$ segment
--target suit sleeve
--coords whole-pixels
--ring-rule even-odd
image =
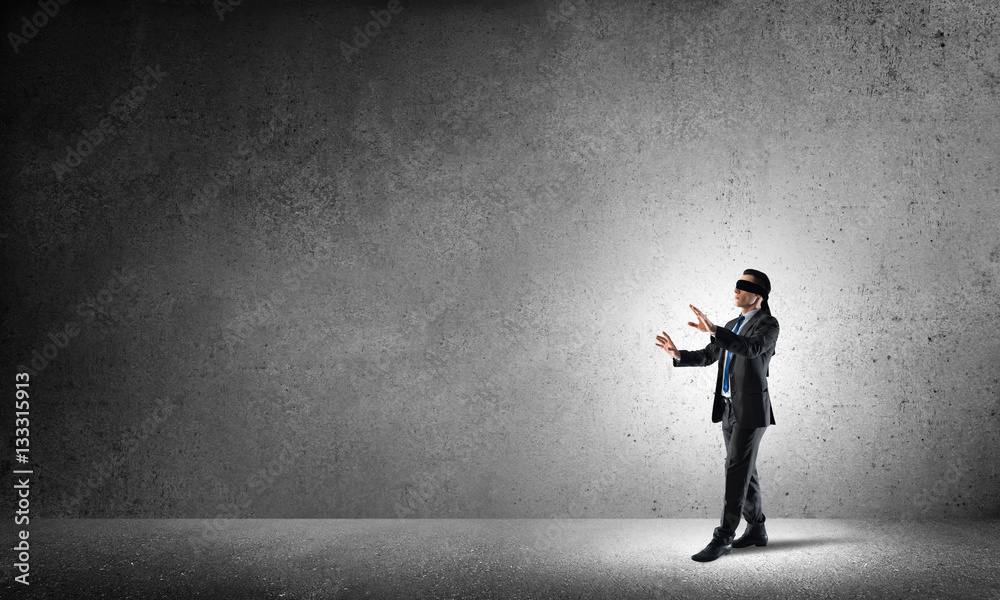
[[[740,335],[722,327],[718,327],[713,338],[714,344],[722,349],[744,357],[752,358],[774,348],[778,337],[779,329],[777,320],[769,315],[766,315],[765,319],[755,328],[752,335],[748,336]]]
[[[673,360],[673,366],[677,367],[690,366],[707,366],[712,364],[717,361],[721,353],[719,347],[714,343],[710,343],[702,350],[691,351],[687,350],[679,350],[681,357]]]

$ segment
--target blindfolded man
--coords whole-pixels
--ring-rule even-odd
[[[732,549],[750,546],[766,546],[768,540],[764,524],[760,487],[755,463],[760,442],[767,426],[775,424],[771,406],[767,380],[769,364],[779,332],[778,321],[771,315],[767,301],[770,291],[770,282],[765,273],[748,268],[737,282],[735,290],[735,305],[742,313],[723,327],[716,326],[696,307],[690,306],[698,321],[687,324],[711,336],[710,342],[703,350],[678,350],[666,332],[656,337],[658,346],[664,349],[673,360],[673,366],[706,366],[719,362],[711,422],[721,422],[727,453],[724,503],[720,526],[714,530],[713,538],[706,548],[692,557],[695,561],[708,562],[730,553]],[[733,541],[742,514],[748,523],[744,535]]]

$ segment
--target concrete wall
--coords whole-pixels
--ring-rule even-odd
[[[210,3],[67,4],[25,43],[5,49],[3,173],[7,195],[2,240],[5,379],[20,365],[32,370],[31,454],[37,515],[101,517],[701,517],[719,514],[724,453],[718,426],[709,422],[714,369],[672,369],[652,338],[665,328],[683,348],[702,347],[708,338],[686,327],[691,302],[722,323],[733,316],[733,283],[748,266],[768,272],[781,333],[770,377],[777,424],[764,437],[759,464],[768,516],[997,517],[998,507],[1000,270],[998,144],[1000,61],[995,1],[537,2],[372,5],[244,2],[219,15]],[[16,32],[39,7],[26,2],[7,9],[3,31]]]

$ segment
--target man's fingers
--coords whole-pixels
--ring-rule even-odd
[[[673,357],[675,353],[679,354],[676,347],[666,332],[661,332],[661,335],[656,336],[657,341],[656,346],[665,350]]]

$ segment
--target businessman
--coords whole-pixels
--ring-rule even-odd
[[[716,326],[701,310],[690,305],[697,321],[687,324],[711,336],[710,343],[702,350],[690,351],[678,349],[666,332],[656,337],[658,347],[663,348],[673,360],[673,366],[706,366],[719,362],[711,422],[721,422],[727,455],[724,501],[721,520],[706,548],[691,557],[695,561],[708,562],[730,553],[732,549],[750,546],[766,546],[768,539],[764,524],[760,486],[755,464],[761,439],[768,425],[775,424],[770,401],[767,379],[769,366],[779,331],[778,321],[771,315],[767,300],[771,287],[767,276],[759,271],[748,268],[736,283],[734,301],[741,314],[723,327]],[[741,515],[747,520],[746,530],[740,538],[733,540]]]

